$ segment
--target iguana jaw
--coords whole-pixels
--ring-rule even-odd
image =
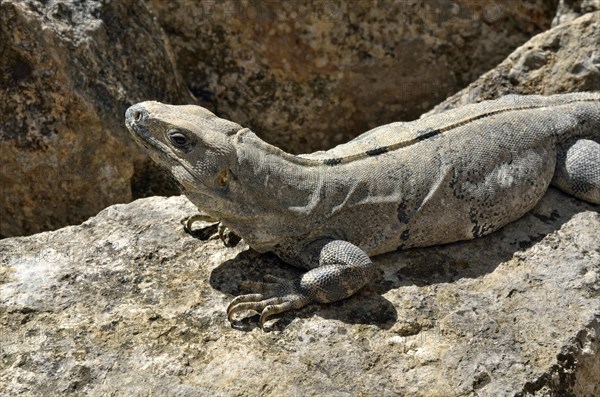
[[[142,146],[156,163],[168,170],[180,186],[183,193],[202,210],[220,218],[243,220],[248,220],[256,218],[257,214],[243,206],[231,202],[229,187],[218,183],[224,180],[222,170],[227,170],[232,166],[228,157],[213,159],[207,159],[199,149],[207,147],[212,142],[204,142],[211,138],[219,144],[219,134],[226,137],[229,142],[229,137],[220,131],[212,131],[204,126],[204,121],[200,116],[196,119],[177,119],[178,106],[164,105],[157,102],[142,102],[131,107],[125,112],[126,125],[135,141]],[[187,130],[194,130],[194,137],[197,141],[196,146],[188,153],[182,153],[172,146],[165,136],[165,132],[183,126]],[[234,130],[237,125],[224,119],[224,129]],[[218,118],[210,113],[212,123],[218,122]]]

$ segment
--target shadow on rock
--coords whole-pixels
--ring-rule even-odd
[[[294,318],[307,318],[317,315],[324,318],[334,318],[347,323],[371,324],[386,329],[392,326],[396,320],[397,314],[393,304],[378,294],[374,292],[368,286],[348,299],[326,305],[311,304],[300,310],[287,312],[268,320],[269,327],[278,329],[287,327]],[[212,287],[226,294],[237,295],[250,292],[241,290],[238,285],[244,280],[263,281],[263,277],[267,274],[290,280],[301,277],[303,271],[288,265],[273,254],[260,254],[252,250],[246,250],[237,255],[234,259],[226,261],[211,272],[210,283]],[[234,323],[235,327],[242,330],[251,330],[258,327],[259,315],[245,317]],[[273,320],[277,321],[273,325]]]

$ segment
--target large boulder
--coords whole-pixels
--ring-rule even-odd
[[[414,119],[494,66],[515,48],[536,34],[550,27],[557,1],[536,0],[532,1],[383,1],[362,0],[349,2],[340,0],[278,1],[274,2],[230,0],[203,2],[201,7],[195,0],[149,0],[171,43],[177,67],[187,85],[200,102],[223,117],[233,120],[252,129],[268,141],[288,151],[299,153],[333,147],[373,127],[394,121]]]
[[[600,0],[560,0],[558,5],[556,14],[552,22],[553,27],[563,23],[569,22],[578,17],[584,14],[596,11],[600,11]]]
[[[83,221],[112,203],[132,201],[132,185],[142,191],[147,180],[143,175],[148,168],[147,158],[132,141],[123,123],[125,109],[132,103],[151,98],[177,103],[192,102],[192,98],[178,80],[161,30],[144,2],[133,0],[110,2],[92,0],[42,2],[30,0],[2,0],[0,4],[0,154],[1,161],[0,182],[2,189],[0,199],[0,237],[33,233]]]
[[[439,112],[466,104],[494,98],[509,94],[538,94],[547,95],[580,91],[600,91],[600,19],[600,11],[595,11],[553,28],[536,36],[518,48],[496,67],[480,77],[464,89],[453,95],[432,109],[427,115]]]
[[[373,258],[381,275],[362,291],[344,301],[328,305],[314,304],[268,321],[266,332],[257,327],[257,315],[242,319],[234,328],[227,322],[225,309],[243,279],[260,280],[266,274],[292,279],[300,273],[269,256],[260,256],[243,245],[226,249],[219,240],[201,241],[185,234],[180,221],[196,210],[184,197],[142,199],[126,205],[114,205],[81,225],[25,237],[0,240],[0,394],[8,396],[95,396],[118,395],[203,396],[479,396],[572,396],[591,397],[600,395],[600,248],[600,216],[595,208],[552,189],[529,215],[491,235],[477,240],[424,249],[396,252]]]

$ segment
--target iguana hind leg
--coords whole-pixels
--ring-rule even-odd
[[[578,139],[566,143],[559,146],[558,151],[556,169],[552,184],[564,191],[580,199],[596,204],[600,204],[600,143],[593,140],[585,139]]]
[[[327,303],[338,301],[352,295],[370,281],[373,276],[374,266],[367,254],[358,247],[346,241],[340,240],[318,240],[308,245],[301,255],[307,261],[313,261],[317,263],[306,263],[307,267],[312,268],[299,279],[293,282],[284,280],[270,276],[265,276],[265,283],[249,282],[244,283],[244,287],[250,287],[258,292],[239,296],[232,301],[227,310],[229,322],[238,313],[248,310],[253,310],[261,313],[260,321],[261,327],[270,316],[287,311],[301,308],[312,302]]]

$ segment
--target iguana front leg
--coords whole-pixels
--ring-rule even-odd
[[[358,247],[346,241],[338,240],[322,239],[310,244],[299,254],[308,268],[312,268],[298,280],[292,281],[283,280],[272,276],[265,276],[265,282],[246,282],[243,286],[257,290],[256,293],[239,296],[233,299],[227,309],[229,322],[237,314],[246,310],[253,310],[260,313],[260,322],[261,328],[270,316],[294,309],[298,309],[312,302],[325,303],[339,301],[352,295],[372,279],[374,271],[374,265],[365,252]]]

